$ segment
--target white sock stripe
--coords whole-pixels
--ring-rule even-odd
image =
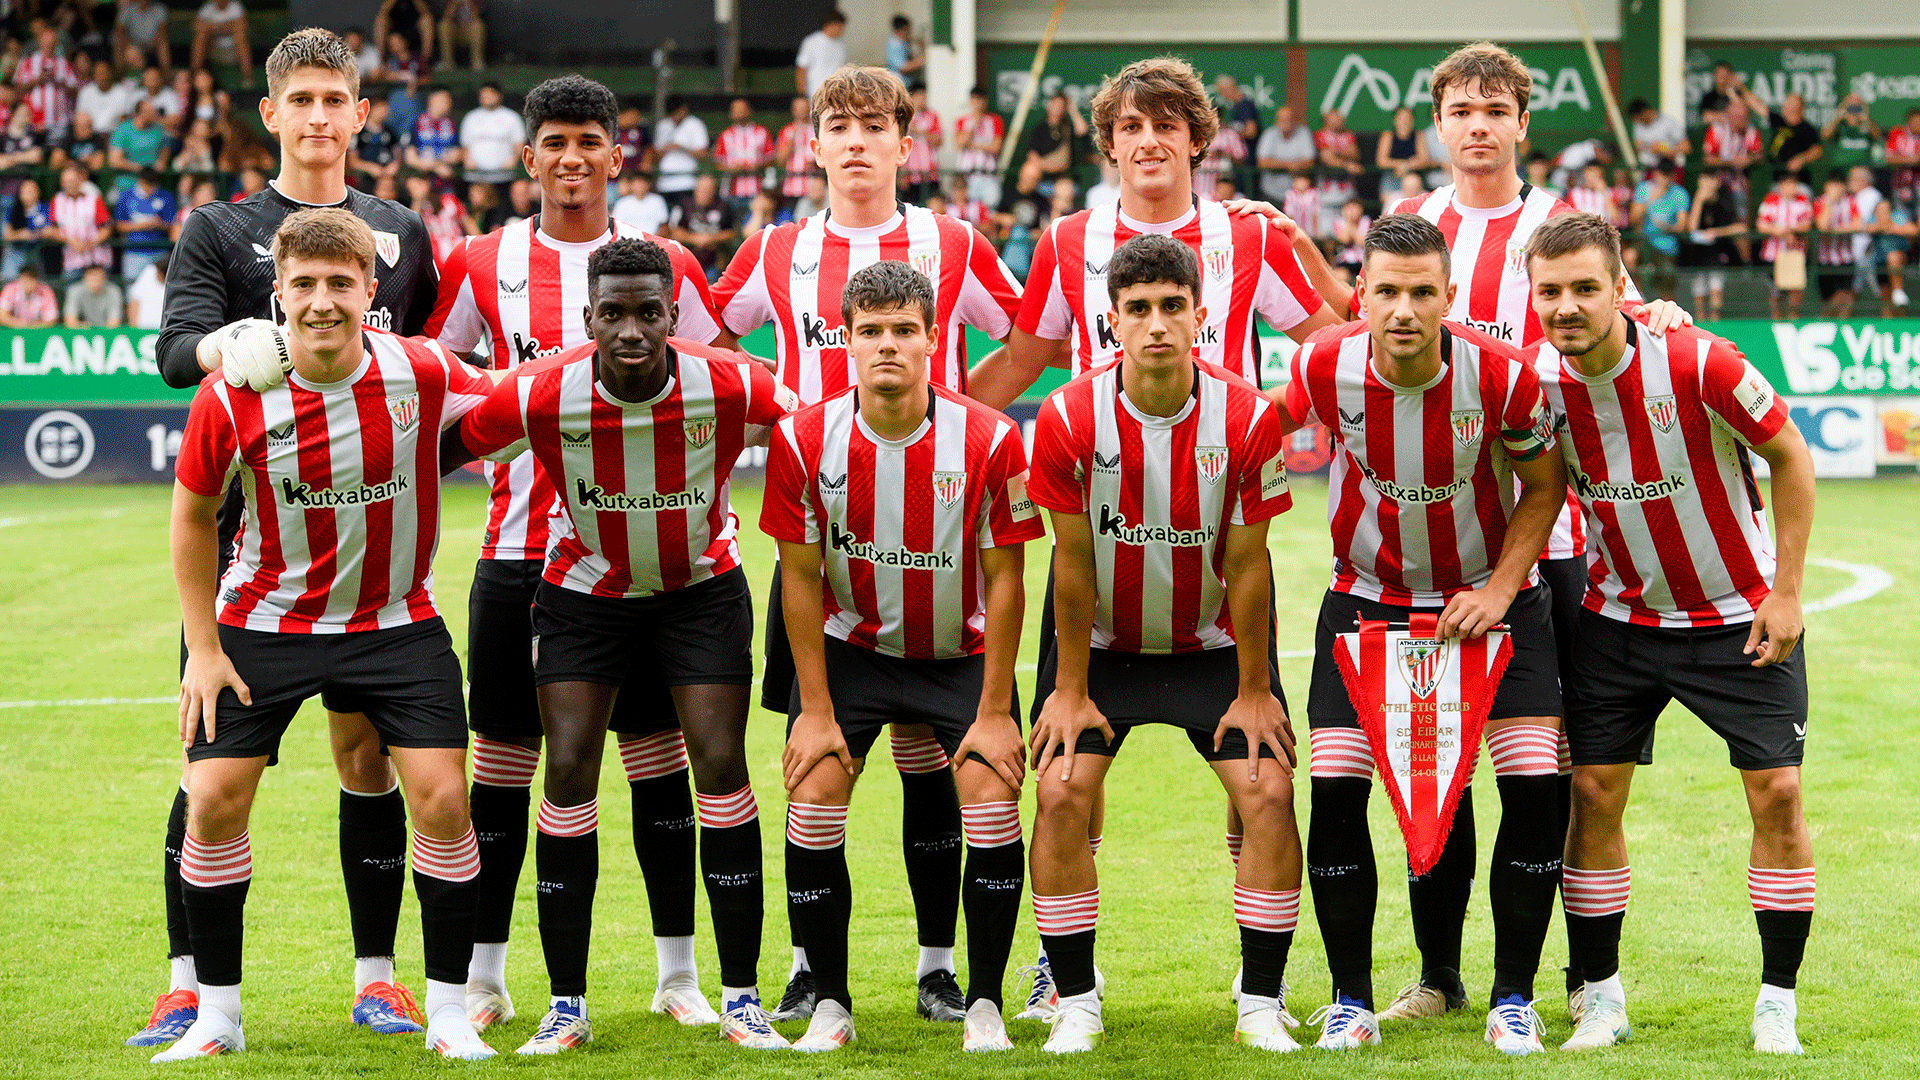
[[[890,749],[897,770],[904,773],[915,774],[928,773],[951,767],[951,762],[940,742],[930,736],[903,735],[895,728],[890,728]]]
[[[538,812],[536,828],[539,832],[558,837],[571,837],[580,836],[597,829],[597,799],[572,807],[558,807],[543,798]]]
[[[509,743],[476,737],[473,744],[472,765],[474,782],[491,786],[529,788],[540,759],[539,751]]]
[[[1571,775],[1572,769],[1570,747],[1565,730],[1560,730],[1557,744],[1557,770],[1559,775]]]
[[[1240,861],[1244,840],[1244,834],[1225,833],[1226,846],[1234,866],[1238,867]]]
[[[1374,768],[1371,747],[1364,732],[1356,728],[1330,728],[1310,729],[1309,735],[1310,753],[1309,768],[1310,776],[1323,777],[1350,777],[1371,779]]]
[[[645,735],[639,739],[618,744],[627,780],[633,782],[658,779],[689,768],[683,733],[677,729]]]
[[[1559,764],[1559,730],[1542,725],[1514,725],[1490,732],[1486,738],[1487,749],[1497,776],[1506,775],[1536,776],[1557,774]]]
[[[1021,838],[1021,825],[1017,801],[996,802],[960,806],[965,841],[968,846],[978,848],[995,848],[1018,842]]]
[[[696,805],[700,826],[708,828],[728,828],[740,826],[757,819],[758,810],[751,786],[747,785],[736,791],[725,795],[712,795],[696,792]]]
[[[1624,912],[1629,901],[1631,874],[1630,867],[1614,869],[1592,870],[1564,867],[1562,885],[1563,906],[1568,915],[1591,917],[1607,916]]]
[[[243,833],[232,840],[211,844],[202,844],[189,835],[185,838],[182,848],[180,870],[182,880],[197,887],[210,888],[250,881],[252,866],[249,834]]]
[[[799,847],[810,850],[826,850],[843,845],[845,839],[848,810],[847,806],[836,806],[790,803],[787,809],[786,837],[789,841]]]
[[[416,871],[427,876],[456,883],[472,880],[480,871],[479,854],[475,834],[470,826],[461,837],[453,840],[437,840],[415,831],[412,836],[411,857]]]
[[[1088,841],[1090,852],[1093,856],[1097,857],[1103,842],[1103,835],[1091,836]]]
[[[1748,866],[1747,881],[1750,900],[1754,910],[1793,911],[1812,911],[1815,906],[1815,867],[1795,869],[1759,868]]]
[[[1097,923],[1099,892],[1098,888],[1086,892],[1057,896],[1034,895],[1032,899],[1035,923],[1041,935],[1061,936],[1095,929]]]
[[[1269,932],[1291,932],[1297,927],[1300,899],[1300,889],[1278,890],[1262,890],[1235,884],[1233,892],[1235,918],[1238,925],[1252,929]]]

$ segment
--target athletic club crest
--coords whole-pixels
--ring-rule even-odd
[[[418,419],[418,394],[408,394],[406,395],[387,398],[387,408],[398,430],[403,433],[411,431]]]
[[[1442,639],[1401,638],[1398,642],[1401,674],[1416,700],[1432,696],[1446,670],[1450,656],[1452,642]]]
[[[912,269],[924,276],[931,282],[937,282],[939,270],[939,252],[937,248],[912,250],[909,253],[909,263]]]
[[[1649,419],[1663,434],[1670,433],[1676,421],[1677,413],[1673,394],[1648,398],[1644,404]]]
[[[962,497],[966,484],[966,474],[962,472],[933,472],[931,480],[932,491],[942,506],[952,506]]]
[[[376,252],[380,259],[390,268],[395,267],[400,255],[400,241],[398,235],[392,232],[373,231]]]
[[[1217,280],[1225,277],[1231,265],[1231,254],[1229,249],[1221,247],[1207,247],[1202,251],[1203,263],[1207,274],[1212,278]]]
[[[1474,447],[1480,440],[1483,432],[1484,420],[1484,413],[1477,410],[1451,412],[1451,426],[1456,441],[1463,448]]]
[[[1506,249],[1506,264],[1508,272],[1515,274],[1524,274],[1526,270],[1526,245],[1522,242],[1508,242]]]
[[[1228,452],[1225,447],[1215,446],[1200,446],[1195,449],[1196,462],[1200,473],[1210,484],[1216,483],[1224,471],[1228,460]]]
[[[717,427],[716,417],[706,416],[704,417],[690,417],[683,420],[683,428],[688,445],[697,449],[706,447],[712,439]]]

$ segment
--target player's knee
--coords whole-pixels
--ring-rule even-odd
[[[1798,820],[1801,810],[1801,790],[1798,769],[1780,769],[1759,773],[1749,773],[1745,779],[1750,809],[1756,822],[1776,826],[1786,826]]]
[[[558,805],[576,805],[595,797],[599,776],[599,748],[588,749],[570,742],[563,744],[557,740],[550,744],[546,757],[544,790],[546,798]]]
[[[699,790],[711,792],[732,791],[748,780],[744,749],[740,739],[721,734],[706,733],[699,735],[689,733],[686,739],[689,765]]]
[[[1616,819],[1623,813],[1629,785],[1611,771],[1597,768],[1575,768],[1571,787],[1574,815],[1584,820],[1611,818]]]
[[[407,791],[407,803],[416,831],[440,839],[452,839],[463,833],[470,823],[469,806],[464,782],[458,773],[450,773],[445,776],[437,776],[424,783],[416,781],[413,790]]]
[[[837,806],[848,804],[853,786],[852,779],[837,757],[826,757],[816,764],[791,793],[789,801],[800,804]]]
[[[1050,767],[1042,772],[1036,783],[1037,813],[1051,824],[1057,823],[1064,828],[1076,823],[1084,824],[1091,814],[1097,785],[1080,774],[1064,782],[1058,778],[1057,767]]]

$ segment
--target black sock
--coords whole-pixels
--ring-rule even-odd
[[[475,904],[474,941],[496,943],[509,941],[517,884],[524,865],[527,846],[526,834],[531,802],[531,788],[475,783],[471,785],[470,800],[472,820],[481,864]]]
[[[1571,965],[1583,973],[1586,982],[1602,981],[1618,973],[1619,944],[1625,912],[1617,912],[1609,915],[1591,916],[1566,915]]]
[[[1784,989],[1794,989],[1810,929],[1812,911],[1755,910],[1755,914],[1762,947],[1762,983]]]
[[[544,832],[536,832],[535,847],[537,906],[540,933],[549,975],[552,996],[577,996],[585,994],[593,901],[597,885],[598,859],[597,828],[576,836],[561,837]]]
[[[241,983],[244,928],[244,908],[250,886],[250,879],[236,883],[206,887],[182,881],[182,892],[190,939],[189,952],[193,953],[199,983],[222,987]]]
[[[808,962],[813,973],[817,1000],[834,1000],[851,1010],[851,1000],[848,988],[848,937],[851,909],[851,889],[844,842],[827,849],[809,849],[787,841],[785,855],[789,910],[800,935],[808,942]],[[753,985],[730,982],[726,985]]]
[[[479,876],[459,883],[429,875],[416,869],[413,874],[414,887],[420,907],[425,974],[428,979],[465,985],[474,944],[475,910],[480,888]]]
[[[760,821],[757,816],[743,824],[722,828],[702,826],[700,830],[700,862],[713,923],[723,985],[730,987],[756,987],[764,912]]]
[[[1445,991],[1451,999],[1464,993],[1459,972],[1464,921],[1471,891],[1477,847],[1470,785],[1462,790],[1450,831],[1438,861],[1427,873],[1409,879],[1409,900],[1415,943],[1422,956],[1421,983]]]
[[[1025,844],[1017,839],[1011,843],[985,848],[968,845],[966,854],[964,894],[967,931],[968,982],[966,1004],[985,998],[1000,1007],[1005,973],[1016,927],[1026,868]]]
[[[1372,783],[1369,777],[1314,777],[1310,779],[1311,808],[1306,856],[1316,918],[1326,949],[1334,997],[1345,996],[1373,1009],[1371,986],[1372,934],[1379,885],[1366,813]]]
[[[1563,844],[1570,828],[1572,776],[1568,773],[1557,776],[1557,792],[1559,816],[1558,834]],[[1573,952],[1570,920],[1566,927],[1568,935],[1568,964],[1563,970],[1565,977],[1565,989],[1570,994],[1582,988],[1585,982],[1584,975],[1572,958]]]
[[[1051,968],[1057,992],[1062,998],[1091,993],[1096,985],[1094,954],[1096,930],[1091,929],[1064,935],[1041,935],[1041,944]]]
[[[1260,930],[1241,925],[1239,929],[1243,968],[1241,986],[1243,994],[1260,997],[1278,997],[1282,985],[1287,960],[1294,935],[1293,931],[1272,931]]]
[[[180,875],[180,860],[186,832],[187,795],[184,788],[177,787],[167,822],[163,851],[163,886],[167,927],[169,959],[193,953]]]
[[[1541,821],[1552,820],[1557,800],[1557,777],[1550,775],[1504,775],[1496,778],[1503,812],[1493,848],[1489,887],[1495,937],[1494,972],[1490,1003],[1513,993],[1532,1002],[1534,980],[1549,927],[1559,878],[1563,839],[1540,827]]]
[[[687,770],[682,769],[665,776],[631,782],[633,847],[644,878],[654,937],[689,937],[695,933],[696,838],[694,808]]]
[[[902,841],[907,880],[914,903],[918,944],[930,948],[953,948],[962,882],[963,830],[956,788],[950,768],[924,773],[899,772],[903,793],[902,816]]]
[[[356,957],[393,956],[402,896],[405,884],[408,837],[405,805],[398,787],[388,792],[374,796],[341,790],[339,805],[339,847]]]

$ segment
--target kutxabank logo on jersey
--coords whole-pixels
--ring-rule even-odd
[[[1109,538],[1118,543],[1139,546],[1154,544],[1176,547],[1198,547],[1210,544],[1217,534],[1217,528],[1211,524],[1197,529],[1177,529],[1165,526],[1128,523],[1122,514],[1109,504],[1104,502],[1099,506],[1095,525],[1098,535]]]
[[[283,476],[280,483],[283,499],[287,505],[310,509],[326,509],[358,506],[387,501],[410,489],[412,485],[409,478],[403,473],[383,482],[340,488],[317,487]]]
[[[952,551],[922,552],[903,547],[883,548],[869,541],[861,541],[856,534],[844,528],[838,520],[829,522],[829,545],[831,550],[874,565],[895,568],[952,571],[958,567]]]
[[[1437,487],[1422,485],[1406,485],[1380,476],[1356,456],[1355,461],[1365,476],[1382,495],[1398,503],[1410,505],[1431,505],[1448,502],[1468,486],[1470,478],[1457,476],[1445,485]]]
[[[608,490],[601,485],[591,484],[583,477],[576,477],[576,502],[583,510],[625,512],[654,512],[683,510],[706,506],[708,502],[707,492],[698,488],[675,492],[648,492],[633,494]]]
[[[1575,494],[1583,501],[1600,502],[1646,502],[1672,498],[1687,488],[1689,482],[1683,473],[1674,471],[1655,481],[1617,481],[1593,478],[1584,471],[1571,470]]]

